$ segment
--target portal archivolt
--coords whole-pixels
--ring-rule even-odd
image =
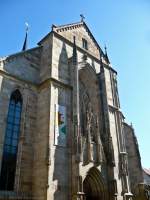
[[[83,189],[85,194],[86,200],[106,200],[107,198],[107,194],[106,190],[105,185],[102,178],[100,174],[100,171],[96,168],[94,167],[90,169],[83,183]]]

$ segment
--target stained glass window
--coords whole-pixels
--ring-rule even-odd
[[[21,111],[22,109],[22,97],[19,91],[20,90],[17,90],[13,92],[10,98],[10,100],[8,112],[6,130],[5,135],[3,152],[2,163],[0,178],[0,190],[6,190],[11,191],[14,189],[14,185],[16,168],[17,155],[18,145],[20,130]]]

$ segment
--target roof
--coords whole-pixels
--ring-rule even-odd
[[[24,55],[26,53],[31,53],[29,52],[33,51],[37,49],[40,49],[41,47],[42,46],[39,46],[35,47],[28,49],[24,51],[20,51],[16,53],[11,54],[6,56],[0,57],[0,61],[3,61],[7,59],[8,58],[16,57],[17,56]]]
[[[143,168],[143,170],[146,174],[150,176],[150,167],[149,169]]]

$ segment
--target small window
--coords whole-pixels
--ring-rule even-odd
[[[83,39],[82,40],[82,47],[87,50],[88,50],[88,44],[87,40]]]

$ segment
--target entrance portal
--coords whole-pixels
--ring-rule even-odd
[[[83,189],[85,194],[86,200],[106,200],[106,190],[104,186],[103,180],[101,176],[100,171],[96,168],[94,167],[90,169],[83,183]]]

